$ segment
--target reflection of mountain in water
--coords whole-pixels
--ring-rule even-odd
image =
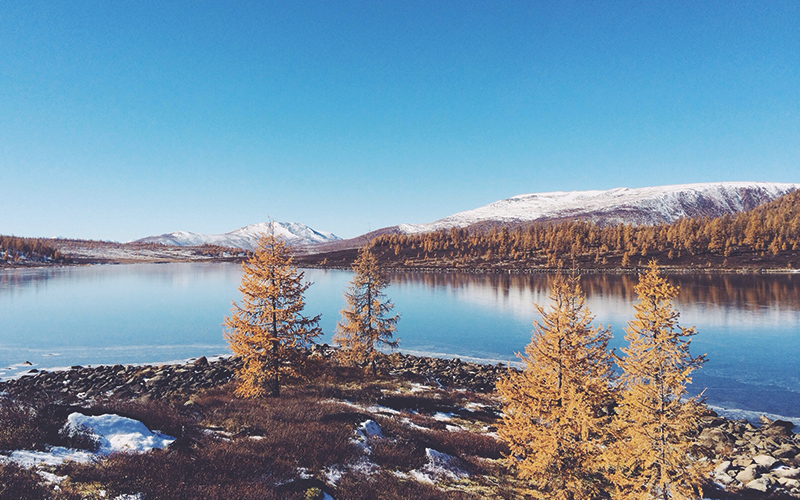
[[[681,274],[668,276],[669,282],[681,288],[677,301],[677,307],[715,307],[760,313],[777,309],[791,311],[800,311],[800,276],[792,274],[788,275]],[[535,298],[527,303],[545,304],[550,284],[556,275],[549,274],[478,274],[456,273],[398,273],[391,274],[392,283],[400,285],[421,283],[431,288],[444,288],[456,291],[460,290],[488,294],[500,301],[512,300],[516,297]],[[612,297],[623,302],[635,301],[636,295],[634,288],[638,281],[635,275],[587,274],[581,277],[580,284],[588,299],[600,297]]]

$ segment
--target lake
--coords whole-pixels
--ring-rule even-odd
[[[36,368],[122,363],[157,363],[227,353],[221,325],[238,293],[241,270],[237,264],[199,263],[108,265],[83,267],[6,270],[0,272],[0,379],[33,368],[21,364],[27,360]],[[692,342],[693,354],[707,353],[709,361],[695,376],[692,391],[704,390],[708,403],[730,416],[752,416],[762,413],[800,419],[800,275],[681,275],[669,276],[670,282],[682,288],[677,303],[681,327],[695,326],[699,332]],[[493,362],[511,362],[529,341],[535,312],[533,303],[546,304],[550,275],[495,275],[394,273],[387,293],[401,315],[398,332],[401,352]],[[586,275],[580,280],[597,323],[610,324],[614,335],[612,347],[624,346],[624,327],[633,315],[635,275]],[[306,279],[315,283],[306,291],[307,315],[322,314],[323,342],[330,340],[344,304],[342,293],[352,275],[346,270],[306,270]]]

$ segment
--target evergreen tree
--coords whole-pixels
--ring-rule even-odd
[[[705,361],[704,356],[692,357],[689,352],[690,337],[696,334],[695,329],[678,327],[679,314],[672,303],[679,290],[668,283],[652,260],[648,269],[635,288],[639,300],[635,307],[635,319],[629,322],[625,338],[629,343],[619,364],[622,369],[621,379],[623,391],[612,427],[615,441],[607,450],[608,462],[612,470],[611,478],[617,489],[616,497],[622,500],[667,499],[696,499],[706,472],[704,464],[696,460],[693,438],[703,406],[697,398],[684,399],[687,384],[691,382],[690,374]]]
[[[266,387],[270,387],[272,396],[277,397],[280,392],[279,374],[302,377],[305,358],[300,350],[308,345],[322,332],[317,326],[320,316],[309,318],[301,314],[305,305],[302,295],[311,283],[303,283],[304,274],[292,266],[289,248],[272,233],[260,236],[253,256],[242,264],[244,273],[239,289],[242,295],[240,303],[233,303],[232,314],[223,321],[226,330],[224,335],[233,353],[241,359],[244,365],[236,373],[239,383],[235,394],[246,397],[259,397],[266,394]]]
[[[552,306],[547,310],[536,304],[542,322],[534,321],[534,331],[524,355],[519,355],[524,363],[522,372],[511,371],[497,383],[497,391],[503,403],[504,416],[498,430],[499,435],[508,445],[511,452],[505,462],[516,469],[520,478],[530,481],[532,494],[538,498],[571,500],[601,498],[605,487],[601,473],[601,465],[597,458],[604,440],[604,428],[609,419],[606,408],[611,399],[612,363],[607,348],[610,331],[599,326],[591,327],[593,317],[587,307],[577,279],[559,276],[552,285],[549,296]]]
[[[376,371],[375,361],[382,354],[378,347],[384,346],[392,348],[398,346],[399,340],[393,338],[400,315],[388,316],[394,306],[382,291],[389,285],[389,280],[385,273],[378,267],[377,260],[368,247],[359,250],[359,255],[352,267],[355,274],[344,296],[346,301],[346,307],[341,311],[342,319],[337,324],[333,342],[341,347],[341,356],[350,364],[370,365],[374,375]]]

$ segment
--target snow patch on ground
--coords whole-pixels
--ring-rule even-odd
[[[96,416],[88,416],[78,413],[71,413],[68,418],[67,427],[74,432],[83,428],[88,429],[96,438],[100,444],[99,454],[109,454],[115,452],[145,452],[155,449],[165,448],[176,439],[158,432],[153,433],[142,423],[136,420],[112,414],[108,414]]]
[[[53,466],[58,465],[66,461],[73,461],[81,463],[87,463],[91,461],[95,454],[89,452],[61,447],[48,447],[47,451],[21,450],[12,451],[7,458],[11,461],[22,467],[30,468],[39,465],[49,465]]]
[[[353,442],[363,450],[367,455],[371,454],[371,450],[369,444],[370,440],[374,438],[382,438],[383,434],[381,428],[375,421],[370,419],[363,422],[356,428],[355,435]]]
[[[65,427],[68,432],[88,431],[100,445],[96,453],[56,446],[48,447],[46,451],[16,450],[11,452],[9,456],[0,458],[12,461],[23,467],[32,467],[40,465],[58,465],[66,461],[72,461],[86,463],[99,456],[106,455],[116,452],[145,452],[166,447],[176,439],[160,433],[152,433],[145,425],[138,421],[117,415],[111,414],[95,416],[88,416],[78,413],[73,413],[68,416],[68,421]]]
[[[457,458],[430,448],[426,448],[427,463],[422,468],[415,470],[409,472],[409,476],[421,482],[431,483],[435,483],[444,479],[456,481],[462,479],[468,478],[469,474],[457,465]]]

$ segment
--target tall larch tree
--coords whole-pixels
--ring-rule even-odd
[[[611,335],[607,328],[590,325],[594,318],[587,307],[577,277],[570,278],[559,276],[552,284],[549,296],[551,304],[547,310],[536,304],[542,322],[535,321],[531,340],[521,358],[525,366],[521,372],[511,371],[497,382],[497,391],[502,401],[504,415],[498,430],[501,439],[508,444],[510,451],[505,463],[517,470],[518,476],[530,484],[530,493],[537,498],[568,500],[604,498],[605,484],[601,475],[602,467],[597,458],[604,443],[604,432],[610,418],[606,409],[612,399],[612,362],[606,347]]]
[[[368,246],[359,250],[359,255],[352,267],[354,274],[353,278],[344,294],[346,306],[341,312],[342,318],[337,324],[333,342],[341,348],[341,354],[345,361],[351,364],[370,365],[374,376],[376,372],[376,359],[382,355],[381,347],[395,348],[400,341],[394,338],[400,315],[389,316],[394,306],[383,291],[389,284],[388,276],[380,268],[375,257]]]
[[[701,484],[707,472],[706,462],[700,461],[693,438],[704,405],[698,398],[686,398],[686,385],[691,382],[691,373],[702,366],[705,356],[692,357],[689,351],[690,339],[697,332],[692,328],[682,328],[677,324],[679,313],[672,303],[679,290],[668,283],[657,267],[655,261],[651,261],[646,273],[640,276],[635,290],[638,295],[634,318],[628,325],[625,338],[630,345],[622,350],[624,357],[620,359],[622,393],[612,427],[615,440],[606,453],[611,471],[610,477],[616,488],[614,498],[622,500],[671,499],[699,499]]]
[[[283,241],[272,234],[264,234],[259,239],[254,254],[241,265],[244,272],[239,289],[242,295],[239,303],[234,302],[231,316],[225,318],[225,338],[234,354],[242,360],[243,364],[236,374],[238,380],[237,395],[248,397],[260,397],[265,395],[268,388],[273,397],[280,396],[280,376],[302,377],[305,358],[302,352],[322,331],[317,327],[320,315],[310,318],[302,314],[305,305],[303,295],[311,283],[304,283],[304,273],[297,270],[292,264],[290,250]]]

